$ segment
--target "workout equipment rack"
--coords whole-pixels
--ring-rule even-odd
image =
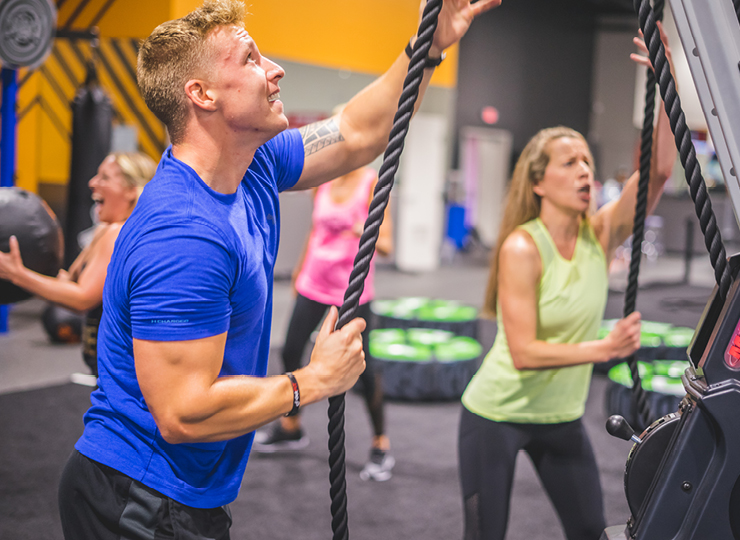
[[[740,540],[740,422],[740,262],[740,254],[729,260],[730,287],[715,286],[688,351],[691,365],[683,376],[683,383],[687,393],[677,412],[660,419],[640,435],[629,456],[625,474],[625,487],[632,514],[626,526],[612,527],[603,532],[602,539],[667,540],[710,538],[714,540]],[[736,8],[730,0],[670,0],[672,11],[736,215],[740,217],[740,54],[740,25]],[[630,438],[630,429],[623,424],[612,431],[619,436]]]

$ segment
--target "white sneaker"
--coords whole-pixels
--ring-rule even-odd
[[[370,458],[368,462],[360,473],[360,478],[365,481],[372,480],[380,482],[389,480],[392,476],[392,470],[395,464],[395,459],[387,452],[377,448],[372,448],[370,454]]]
[[[78,373],[74,373],[69,377],[72,383],[90,387],[97,387],[98,385],[96,376],[91,374]]]

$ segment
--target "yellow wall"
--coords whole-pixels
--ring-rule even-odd
[[[417,28],[419,13],[419,0],[280,0],[254,0],[248,3],[247,29],[253,36],[263,54],[284,58],[291,61],[380,75],[402,51]],[[447,58],[435,72],[432,84],[447,87],[455,86],[457,67],[457,49],[449,50]]]
[[[179,18],[184,16],[198,7],[202,4],[202,0],[170,0],[170,19]],[[247,0],[248,5],[251,0]]]
[[[378,75],[382,74],[401,52],[417,29],[419,14],[419,0],[246,0],[247,10],[246,26],[264,55],[301,63]],[[444,87],[454,87],[456,83],[458,48],[454,46],[447,51],[447,58],[435,72],[431,84]],[[198,0],[172,0],[170,13],[173,18],[183,16],[202,3]]]
[[[95,24],[100,30],[101,36],[114,37],[132,37],[143,38],[147,36],[156,25],[170,18],[169,13],[170,1],[162,0],[115,0],[111,3],[107,0],[90,0],[86,3],[82,0],[66,0],[58,12],[58,27],[65,27],[71,22],[71,28],[80,29],[86,29]],[[72,18],[76,12],[76,17]]]
[[[248,13],[246,25],[264,55],[301,63],[380,75],[401,52],[416,29],[419,0],[246,0]],[[154,27],[166,20],[182,16],[201,4],[199,0],[64,0],[57,13],[57,28],[85,31],[95,24],[100,30],[100,51],[106,63],[97,62],[101,83],[111,98],[116,114],[116,122],[137,125],[141,150],[158,159],[165,142],[165,130],[149,111],[139,96],[135,85],[135,41],[146,37]],[[19,70],[17,186],[37,192],[39,183],[66,184],[70,168],[71,120],[70,103],[85,74],[84,62],[92,55],[88,42],[56,39],[52,53],[43,65],[35,71]],[[453,49],[435,73],[432,84],[450,88],[456,84],[457,50]]]

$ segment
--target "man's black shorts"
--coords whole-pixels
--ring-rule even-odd
[[[62,475],[59,488],[59,508],[65,540],[161,540],[168,539],[197,540],[229,540],[231,517],[228,506],[211,509],[199,509],[186,506],[171,499],[111,468],[89,459],[75,450],[71,456]]]

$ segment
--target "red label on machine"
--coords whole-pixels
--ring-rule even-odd
[[[725,363],[731,368],[736,369],[740,369],[740,323],[735,331],[727,349],[725,353]]]

